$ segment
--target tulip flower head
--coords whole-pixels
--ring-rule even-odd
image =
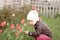
[[[4,22],[1,22],[0,26],[4,27],[6,25],[6,21],[2,21]]]
[[[14,24],[11,24],[10,29],[14,29],[15,25],[14,27]]]
[[[16,29],[21,32],[22,32],[21,26],[18,24],[17,23]]]

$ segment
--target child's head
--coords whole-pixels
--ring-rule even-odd
[[[28,21],[29,25],[35,25],[38,20],[39,22],[39,18],[38,13],[36,10],[32,10],[28,13],[27,18],[27,19],[29,22]]]

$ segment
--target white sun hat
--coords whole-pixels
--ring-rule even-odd
[[[27,15],[27,20],[39,21],[38,12],[35,10],[31,10]]]

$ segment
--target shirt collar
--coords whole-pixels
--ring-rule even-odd
[[[37,21],[35,25],[33,26],[38,26],[40,21]]]

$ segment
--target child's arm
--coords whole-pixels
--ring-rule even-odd
[[[42,33],[42,29],[39,25],[36,30],[34,31],[36,32],[29,32],[28,35],[30,36],[34,36],[35,37],[39,35],[40,35],[41,31]]]

